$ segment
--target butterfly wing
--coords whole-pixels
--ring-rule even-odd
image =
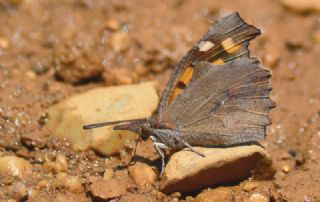
[[[178,65],[172,74],[167,86],[162,94],[157,113],[158,123],[164,121],[163,114],[167,107],[171,105],[181,93],[191,80],[194,74],[194,65],[200,61],[207,61],[216,64],[220,64],[242,57],[249,57],[248,42],[261,33],[258,29],[251,25],[249,25],[242,20],[238,13],[234,13],[225,17],[213,24],[209,30],[197,44],[191,49],[188,52]]]
[[[270,124],[270,119],[268,115],[269,110],[275,106],[269,97],[271,86],[269,79],[271,75],[269,71],[261,68],[260,62],[256,59],[252,58],[239,58],[226,63],[217,65],[206,62],[200,62],[195,67],[195,72],[192,79],[183,91],[170,106],[166,109],[167,119],[175,125],[171,127],[178,131],[181,135],[189,144],[194,145],[210,146],[222,144],[233,144],[259,140],[264,138],[266,133],[266,126]]]

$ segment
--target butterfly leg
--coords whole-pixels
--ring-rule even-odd
[[[197,154],[202,157],[205,157],[205,155],[197,151],[187,142],[181,138],[177,135],[174,135],[174,136],[177,140],[182,142],[185,146],[193,152]]]
[[[160,175],[161,177],[164,171],[165,163],[165,156],[163,150],[169,148],[166,145],[160,142],[157,142],[157,140],[154,136],[150,136],[150,140],[151,139],[156,150],[160,156],[161,158],[161,168]]]
[[[128,161],[128,165],[131,165],[136,162],[134,161],[133,161],[136,155],[138,145],[140,138],[141,140],[141,135],[139,135],[137,141],[136,142],[135,149],[134,149],[132,157],[131,156],[129,163]]]
[[[181,137],[179,134],[181,132],[177,131],[168,130],[160,129],[155,129],[154,131],[153,129],[153,134],[155,134],[158,140],[166,143],[166,147],[167,145],[172,149],[180,149],[186,147],[190,149],[193,152],[197,154],[202,157],[205,157],[205,155],[197,151],[187,142],[183,139]]]

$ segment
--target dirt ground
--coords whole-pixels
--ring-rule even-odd
[[[42,201],[59,197],[61,201],[97,201],[87,189],[90,177],[100,175],[104,172],[106,158],[89,151],[85,152],[73,151],[66,140],[50,137],[45,125],[47,118],[47,111],[50,106],[71,95],[101,86],[107,86],[134,83],[151,80],[157,81],[159,94],[164,87],[174,66],[186,52],[207,30],[211,22],[233,11],[238,11],[244,19],[262,30],[262,35],[253,41],[250,46],[252,54],[260,57],[265,67],[270,68],[273,73],[272,81],[273,89],[271,96],[278,106],[271,113],[273,124],[269,126],[267,139],[262,143],[270,154],[277,172],[274,179],[262,182],[256,191],[267,193],[270,201],[320,201],[320,26],[320,11],[298,12],[287,7],[275,0],[226,0],[222,1],[204,0],[199,1],[185,0],[162,1],[158,0],[119,0],[106,1],[102,0],[9,0],[0,2],[0,156],[11,155],[22,157],[33,165],[33,175],[19,179],[3,175],[0,181],[0,200],[8,199]],[[199,192],[186,195],[167,196],[159,194],[156,185],[143,189],[136,188],[132,182],[128,181],[126,194],[119,199],[125,201],[166,201],[193,200]],[[78,176],[84,188],[71,190],[58,185],[56,172],[48,172],[45,166],[47,159],[55,159],[58,154],[66,157],[68,166],[67,173],[72,176]],[[240,183],[223,186],[233,191],[233,200],[242,201],[251,194],[242,190]],[[22,189],[18,193],[12,194],[18,188]],[[114,157],[115,164],[121,161]],[[119,37],[112,37],[117,32]],[[17,182],[24,182],[19,187]]]

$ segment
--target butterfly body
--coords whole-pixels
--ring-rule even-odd
[[[175,151],[186,147],[200,155],[192,146],[215,147],[213,146],[240,144],[264,139],[266,135],[266,126],[271,123],[268,113],[276,104],[269,98],[269,93],[272,89],[269,80],[271,76],[270,71],[262,68],[258,59],[250,57],[248,46],[250,41],[261,33],[257,28],[244,22],[237,13],[233,13],[216,22],[196,45],[191,48],[174,70],[168,83],[161,97],[160,103],[156,112],[152,117],[143,119],[104,123],[98,126],[114,123],[124,123],[113,128],[117,130],[130,130],[138,133],[144,138],[151,138],[157,151],[161,156],[164,167],[164,155],[163,150],[168,148]],[[86,128],[92,128],[96,126]]]

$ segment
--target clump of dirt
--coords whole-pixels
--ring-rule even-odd
[[[21,175],[3,175],[0,180],[0,200],[33,201],[64,201],[68,200],[89,201],[114,198],[124,201],[203,200],[220,196],[217,200],[232,200],[320,201],[320,127],[320,85],[319,74],[320,54],[319,4],[312,6],[303,4],[291,5],[283,1],[261,1],[241,0],[213,1],[208,0],[194,1],[177,0],[165,2],[159,0],[153,1],[109,1],[71,0],[63,1],[11,0],[0,2],[0,116],[0,158],[7,156],[15,156],[22,165],[17,164],[17,170],[32,166],[32,174],[28,171]],[[50,136],[50,131],[46,130],[47,112],[49,107],[65,98],[80,92],[102,86],[136,83],[148,80],[157,80],[159,93],[164,88],[172,69],[184,54],[202,35],[208,28],[209,22],[233,11],[238,11],[244,19],[262,30],[262,36],[251,43],[252,54],[261,57],[264,65],[272,69],[273,73],[272,81],[273,85],[272,98],[277,102],[277,108],[272,111],[273,124],[269,127],[267,139],[262,143],[271,156],[276,172],[274,179],[266,181],[254,181],[248,180],[235,184],[229,184],[201,193],[192,193],[184,195],[177,193],[168,196],[158,191],[157,182],[141,188],[129,177],[127,167],[120,166],[127,161],[126,156],[104,157],[91,151],[82,152],[74,151],[67,140]],[[151,142],[142,142],[137,154],[153,160],[158,158],[150,147]],[[100,185],[115,188],[102,193]],[[149,161],[150,166],[158,166],[158,161]]]

